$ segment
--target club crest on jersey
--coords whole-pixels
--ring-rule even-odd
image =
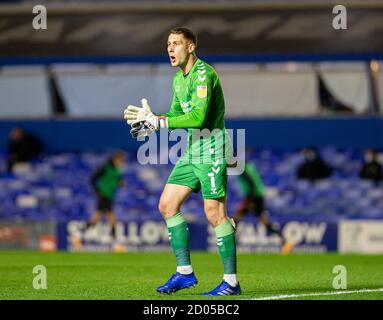
[[[201,86],[197,86],[197,97],[201,98],[205,98],[207,95],[207,86],[205,85]]]

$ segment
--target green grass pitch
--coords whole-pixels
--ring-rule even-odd
[[[171,253],[72,253],[65,252],[46,253],[19,251],[0,251],[0,299],[121,299],[138,300],[153,299],[157,300],[168,299],[250,299],[297,294],[299,297],[287,297],[292,299],[383,299],[383,291],[376,291],[383,287],[383,255],[349,255],[327,254],[312,255],[304,254],[293,254],[286,257],[274,254],[239,254],[238,258],[239,280],[244,294],[238,296],[211,298],[202,297],[201,293],[211,289],[220,282],[223,270],[218,255],[212,253],[192,252],[192,263],[199,282],[196,287],[179,291],[170,295],[159,295],[154,288],[164,283],[175,268],[175,259]],[[353,291],[346,294],[308,296],[313,293],[336,292],[332,285],[335,276],[332,272],[335,265],[344,265],[347,270],[347,291]],[[47,290],[35,290],[31,283],[36,275],[31,271],[35,265],[45,265],[47,272]],[[362,289],[373,289],[373,292],[356,292]]]

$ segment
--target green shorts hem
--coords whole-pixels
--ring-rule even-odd
[[[204,199],[215,199],[224,197],[227,193],[227,167],[225,163],[220,165],[221,164],[215,162],[209,165],[200,165],[186,164],[181,161],[179,161],[173,169],[167,181],[168,184],[184,185],[192,189],[197,194],[200,190]]]
[[[193,186],[189,185],[185,183],[181,183],[177,181],[168,180],[166,183],[166,184],[170,184],[177,185],[186,186],[192,189],[194,191],[192,192],[198,193],[201,189],[202,188],[198,187],[197,188]]]
[[[205,195],[202,193],[203,200],[204,199],[218,199],[226,196],[226,194],[227,193],[223,192],[222,193],[214,195],[210,194],[209,195]]]

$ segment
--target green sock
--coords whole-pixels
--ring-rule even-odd
[[[190,247],[189,249],[190,239],[189,230],[185,220],[181,213],[179,213],[165,220],[167,225],[169,234],[169,238],[172,249],[176,256],[176,260],[177,266],[191,265],[190,256]]]
[[[236,248],[234,228],[227,219],[225,222],[219,225],[214,228],[216,234],[217,240],[218,250],[222,261],[224,266],[224,274],[237,274],[236,252]]]

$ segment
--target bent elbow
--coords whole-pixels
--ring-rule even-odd
[[[194,118],[194,122],[193,127],[199,129],[203,128],[205,123],[206,118],[205,116],[200,114],[201,115],[199,115]]]
[[[190,128],[196,129],[200,129],[204,128],[204,121],[203,121],[198,120],[194,122]]]

